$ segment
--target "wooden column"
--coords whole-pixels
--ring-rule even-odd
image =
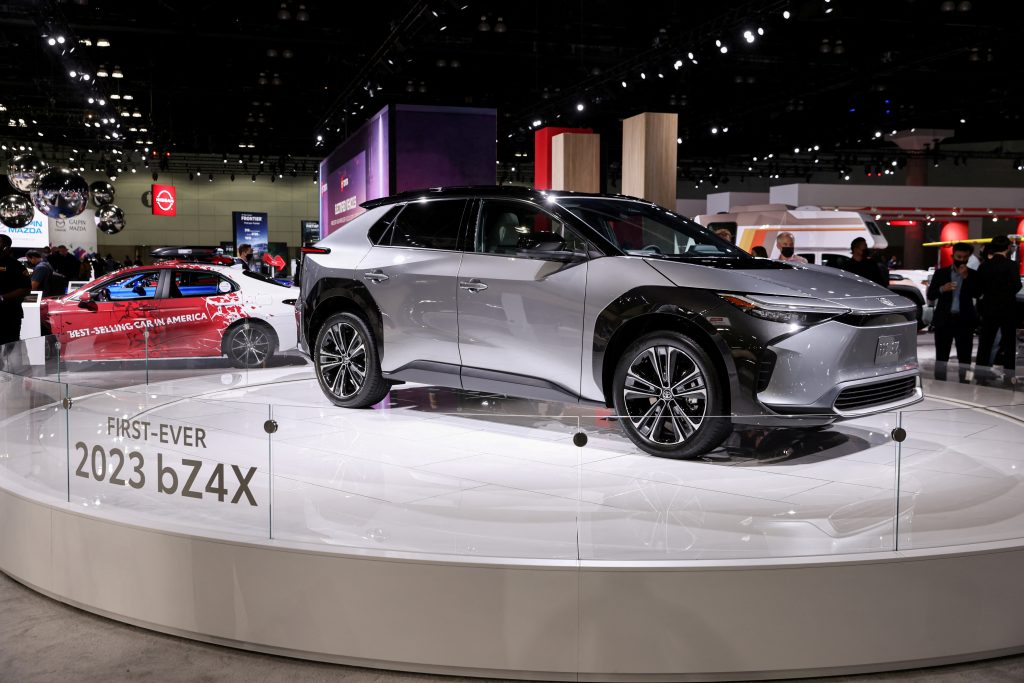
[[[594,134],[561,133],[552,138],[551,159],[551,189],[596,193],[600,191],[600,175],[599,171],[600,151],[600,135]]]
[[[676,168],[677,164],[677,145],[678,115],[674,113],[655,113],[645,112],[623,120],[622,193],[646,199],[671,210],[675,208],[677,182]]]

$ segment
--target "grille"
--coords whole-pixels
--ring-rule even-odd
[[[848,411],[866,408],[873,406],[889,404],[913,396],[917,385],[916,377],[906,377],[900,379],[884,381],[848,388],[842,391],[834,403],[835,410]]]

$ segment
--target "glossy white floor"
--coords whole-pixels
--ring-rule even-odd
[[[288,366],[239,374],[226,371],[123,389],[92,390],[85,372],[71,378],[74,406],[65,416],[52,383],[16,377],[34,407],[3,424],[0,483],[8,488],[66,500],[105,518],[215,537],[313,544],[320,548],[538,560],[675,560],[797,557],[941,547],[1018,538],[1024,531],[1024,401],[1020,393],[966,384],[927,382],[928,399],[911,410],[845,422],[823,431],[784,429],[739,431],[719,450],[698,461],[671,461],[642,454],[624,437],[608,412],[416,386],[397,387],[387,405],[363,412],[335,408],[324,399],[308,367]],[[151,423],[146,436],[118,432],[112,420],[124,418]],[[205,431],[201,446],[170,435],[181,426]],[[191,490],[204,496],[181,496],[192,466],[202,463]],[[230,502],[249,467],[256,467],[245,494]],[[118,471],[115,449],[141,455]],[[168,463],[176,467],[177,489],[169,494],[171,475],[158,473]],[[220,462],[226,479],[213,481],[214,493],[203,491]],[[899,445],[889,435],[898,422],[909,434]],[[269,437],[262,427],[272,417],[279,430]],[[589,437],[582,448],[572,442],[578,431]],[[227,487],[226,500],[217,500],[216,486]],[[143,459],[137,478],[128,476]]]

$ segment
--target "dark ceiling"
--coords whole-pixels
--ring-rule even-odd
[[[988,0],[792,0],[788,2],[593,0],[574,2],[444,0],[362,3],[317,1],[181,2],[174,0],[51,0],[0,3],[0,118],[5,144],[40,144],[55,157],[67,152],[51,147],[137,150],[150,146],[182,158],[197,154],[309,160],[322,155],[384,104],[393,102],[493,107],[499,111],[499,159],[508,164],[531,152],[533,123],[595,127],[615,152],[622,118],[645,110],[679,112],[682,165],[746,166],[751,156],[772,153],[798,171],[813,144],[834,164],[861,163],[891,146],[874,133],[913,127],[956,129],[956,141],[994,141],[989,157],[1009,155],[997,141],[1022,139],[1020,114],[1024,108],[1024,66],[1019,45],[1023,3]]]

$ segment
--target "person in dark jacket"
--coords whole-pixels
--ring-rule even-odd
[[[953,262],[951,266],[937,271],[932,278],[927,291],[928,300],[935,303],[933,322],[936,353],[936,379],[944,380],[946,364],[949,358],[951,347],[955,341],[960,379],[966,379],[966,373],[970,366],[972,357],[974,330],[977,324],[974,302],[978,295],[979,276],[968,268],[968,262],[974,247],[965,243],[956,243],[952,251]]]
[[[884,274],[878,263],[870,257],[866,239],[862,237],[857,237],[851,243],[851,257],[843,261],[841,265],[842,269],[870,280],[884,287],[888,287],[888,278],[887,273]]]
[[[1009,378],[1013,378],[1015,371],[1016,339],[1016,293],[1022,288],[1018,264],[1008,258],[1011,243],[1005,235],[993,237],[990,246],[991,258],[981,264],[977,272],[981,298],[979,305],[981,326],[976,364],[980,367],[990,366],[991,352],[997,332],[1001,335],[999,355]]]

